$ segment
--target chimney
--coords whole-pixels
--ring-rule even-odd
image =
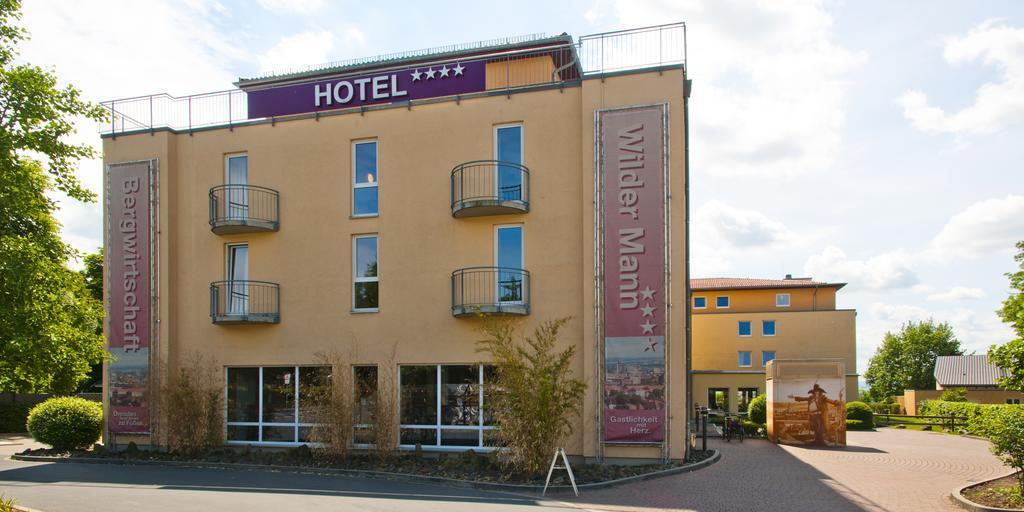
[[[792,280],[792,274],[786,274],[785,276],[785,280]]]

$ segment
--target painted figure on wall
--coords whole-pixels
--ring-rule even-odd
[[[828,405],[839,408],[843,408],[842,391],[840,391],[838,400],[829,399],[825,390],[816,382],[812,389],[808,391],[806,397],[800,396],[789,395],[788,398],[797,402],[807,402],[807,407],[811,429],[814,433],[814,444],[819,445],[825,445],[827,430],[825,418],[828,416]]]

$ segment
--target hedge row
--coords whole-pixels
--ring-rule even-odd
[[[979,404],[967,402],[955,402],[936,400],[926,400],[921,403],[919,410],[919,415],[938,416],[948,416],[955,415],[962,418],[966,416],[967,422],[966,431],[971,434],[988,437],[993,427],[992,422],[993,417],[1005,415],[1019,415],[1024,422],[1024,406],[1020,405],[986,404]]]
[[[26,432],[26,424],[29,411],[33,406],[29,404],[17,403],[0,403],[0,433],[19,433]]]

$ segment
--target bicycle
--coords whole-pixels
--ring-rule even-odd
[[[743,428],[742,423],[738,418],[735,419],[731,416],[727,415],[723,423],[723,438],[726,442],[730,442],[735,436],[742,443],[745,437],[745,432]]]

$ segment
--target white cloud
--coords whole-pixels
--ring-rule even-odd
[[[851,259],[839,248],[830,244],[819,254],[810,256],[804,265],[804,273],[822,280],[837,282],[848,282],[851,289],[889,290],[911,287],[919,283],[919,277],[913,268],[914,260],[913,255],[901,250],[884,253],[865,260]]]
[[[989,199],[975,203],[951,217],[929,244],[925,254],[928,258],[938,261],[949,261],[955,259],[980,256],[996,251],[1011,251],[1017,241],[1024,238],[1024,195],[1010,195],[1003,198]]]
[[[317,12],[324,6],[324,0],[257,0],[260,6],[270,11],[280,13],[287,13],[310,14]]]
[[[952,302],[966,300],[979,299],[985,297],[985,293],[983,289],[969,287],[955,286],[946,291],[928,295],[929,300],[941,302]]]
[[[970,30],[966,35],[950,37],[945,40],[944,57],[949,64],[967,63],[979,60],[985,64],[1000,69],[999,81],[985,83],[977,89],[973,103],[956,113],[948,113],[943,108],[930,105],[926,94],[919,90],[909,90],[896,100],[903,109],[904,115],[916,129],[927,132],[963,135],[981,135],[994,133],[1007,126],[1024,120],[1024,29],[1011,27],[990,19]]]
[[[786,246],[790,247],[802,243],[802,238],[781,222],[770,218],[759,211],[737,208],[716,200],[712,200],[702,205],[694,211],[690,225],[693,230],[691,240],[693,254],[692,261],[694,272],[702,276],[719,275],[731,269],[733,260],[739,259],[740,253],[756,248],[761,252]]]
[[[319,31],[317,32],[305,32],[281,38],[279,42],[264,54],[257,58],[262,72],[279,72],[327,62],[335,43],[335,37],[330,31]]]
[[[846,91],[856,69],[865,61],[866,55],[835,44],[831,16],[825,9],[825,2],[751,2],[736,0],[715,1],[619,0],[616,5],[621,27],[634,27],[664,23],[668,20],[687,20],[691,78],[695,79],[692,108],[694,147],[694,168],[721,175],[791,176],[820,171],[834,164],[840,149],[846,110]]]

